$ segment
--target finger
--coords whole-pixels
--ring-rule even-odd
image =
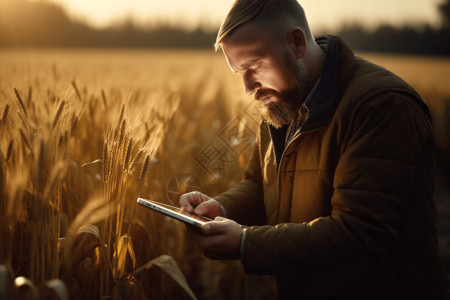
[[[179,199],[180,206],[183,212],[184,211],[185,211],[189,213],[193,213],[194,209],[192,202],[188,194],[183,194]]]
[[[203,233],[210,234],[220,234],[228,232],[231,228],[234,222],[228,219],[222,218],[220,218],[224,220],[217,220],[205,223],[201,228]]]
[[[222,216],[223,212],[220,205],[217,201],[213,199],[209,199],[208,201],[204,202],[195,208],[195,214],[208,217],[209,218],[213,219],[217,217],[218,216]]]
[[[198,215],[204,215],[208,213],[213,207],[213,203],[212,202],[208,200],[208,201],[203,202],[196,206],[194,212]]]
[[[181,201],[190,203],[194,208],[203,202],[207,201],[211,198],[206,195],[196,191],[192,191],[194,192],[187,193],[181,196],[180,199],[180,204],[181,206]]]
[[[210,200],[211,198],[208,196],[202,193],[195,191],[190,193],[195,202],[194,208],[201,204]]]
[[[194,208],[200,203],[207,200],[208,198],[207,196],[195,191],[194,192],[186,193],[181,196],[180,195],[179,201],[182,211],[190,213],[194,213]],[[204,201],[203,198],[207,198]]]

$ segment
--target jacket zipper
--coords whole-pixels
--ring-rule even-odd
[[[325,126],[322,126],[317,128],[311,129],[305,131],[301,131],[295,136],[294,136],[285,148],[282,154],[280,161],[280,163],[277,174],[278,181],[277,186],[277,199],[276,199],[278,204],[277,211],[277,222],[279,218],[281,201],[280,196],[281,176],[281,171],[284,160],[285,154],[293,142],[299,140],[301,136],[302,136],[306,133],[314,132],[315,131]]]
[[[277,212],[277,223],[278,221],[280,216],[281,202],[280,196],[281,188],[280,190],[281,182],[281,170],[283,165],[285,154],[289,148],[292,143],[300,138],[300,136],[302,136],[304,132],[301,131],[297,134],[299,135],[294,136],[288,144],[283,151],[282,156],[281,154],[280,164],[278,168],[277,176],[278,180],[277,187],[277,205],[278,203]]]

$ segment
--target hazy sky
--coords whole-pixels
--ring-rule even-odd
[[[234,0],[46,0],[62,4],[71,15],[100,27],[106,26],[116,20],[123,20],[130,15],[136,23],[145,24],[151,24],[160,21],[167,21],[172,24],[176,23],[180,20],[191,27],[195,27],[199,24],[218,26],[232,4]],[[360,21],[372,25],[382,22],[387,22],[395,25],[404,23],[413,24],[426,22],[432,24],[437,24],[439,17],[436,6],[444,0],[300,0],[299,2],[303,5],[312,28],[326,28],[330,30],[344,22]]]

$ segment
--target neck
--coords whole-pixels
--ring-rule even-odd
[[[313,40],[310,41],[306,51],[304,62],[305,67],[308,72],[309,76],[309,84],[307,88],[309,93],[316,84],[322,74],[323,64],[324,64],[325,54],[316,42]]]

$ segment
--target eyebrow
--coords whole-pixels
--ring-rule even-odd
[[[248,61],[242,65],[240,66],[236,66],[237,71],[236,69],[235,71],[233,68],[232,72],[235,73],[239,73],[237,72],[245,69],[255,64],[260,58],[259,57],[255,58],[254,58]]]

